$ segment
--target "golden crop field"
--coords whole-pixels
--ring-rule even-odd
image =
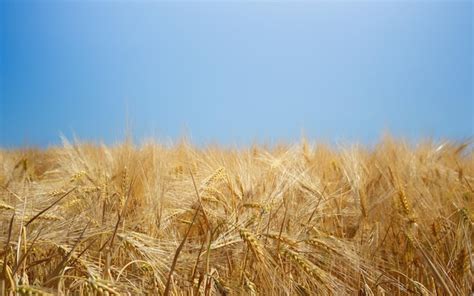
[[[40,150],[0,150],[0,288],[2,294],[35,295],[61,294],[84,295],[335,295],[468,295],[473,292],[474,151],[469,143],[441,142],[408,143],[387,137],[373,147],[357,146],[334,147],[306,142],[273,146],[257,145],[248,148],[196,147],[183,141],[174,145],[151,143],[135,146],[128,142],[113,146],[97,145],[65,142],[63,146]]]

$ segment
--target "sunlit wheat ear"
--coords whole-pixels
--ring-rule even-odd
[[[125,203],[126,197],[128,190],[128,171],[127,166],[125,166],[122,173],[121,187],[121,191],[119,197],[119,202],[120,210],[122,210]]]
[[[81,207],[84,203],[84,199],[77,197],[76,198],[72,198],[68,201],[66,201],[62,207],[65,209],[69,210],[73,210],[78,211],[82,210]]]
[[[433,276],[430,276],[428,280],[429,282],[430,290],[436,294],[437,294],[437,286],[435,280]]]
[[[458,211],[461,222],[465,225],[469,227],[470,227],[472,223],[471,221],[471,217],[470,217],[468,209],[465,207],[462,208],[458,210]]]
[[[100,192],[99,190],[100,196],[100,197],[104,202],[108,202],[109,200],[108,178],[106,176],[103,181],[99,184]]]
[[[313,238],[311,239],[305,240],[305,243],[313,247],[323,251],[327,253],[332,253],[339,254],[338,250],[337,250],[325,243],[319,239],[315,238]]]
[[[71,177],[69,181],[70,183],[74,183],[79,181],[80,180],[84,177],[86,176],[86,172],[85,171],[81,171],[77,173],[76,173],[73,175]]]
[[[211,186],[213,186],[227,179],[227,175],[225,171],[225,168],[221,167],[220,167],[210,176],[205,180],[201,187],[201,190],[205,190],[207,188]]]
[[[249,279],[247,275],[245,275],[244,278],[244,285],[245,289],[248,294],[249,295],[254,296],[258,295],[257,292],[257,287],[254,282],[253,282]]]
[[[267,237],[273,240],[282,242],[283,243],[289,246],[296,246],[298,243],[299,242],[295,240],[283,235],[280,235],[276,233],[271,233],[267,234],[263,234]]]
[[[256,209],[261,211],[265,211],[266,210],[266,206],[262,205],[264,204],[258,203],[244,203],[242,206],[245,208],[252,209]]]
[[[421,283],[417,281],[412,281],[413,284],[417,293],[417,295],[424,296],[430,296],[432,295],[428,289]]]
[[[171,169],[170,174],[176,178],[179,178],[183,176],[185,172],[185,169],[183,165],[176,165]]]
[[[411,210],[405,191],[402,189],[400,189],[397,194],[398,200],[398,202],[401,208],[402,213],[407,217],[410,217],[411,211]]]
[[[286,248],[282,248],[281,252],[283,256],[289,259],[297,266],[306,273],[306,274],[315,279],[321,283],[326,283],[327,279],[325,275],[315,266],[305,258],[296,252],[290,250]]]
[[[241,228],[239,232],[241,237],[247,245],[257,260],[261,262],[263,261],[263,248],[262,246],[253,233],[252,233],[248,230],[244,228]]]
[[[48,222],[60,221],[65,220],[61,217],[56,215],[50,214],[44,214],[40,216],[36,219],[40,222],[41,221],[50,221]]]
[[[202,200],[202,201],[210,203],[217,204],[219,203],[219,200],[216,198],[212,196],[211,196],[206,195],[201,198]]]
[[[211,197],[218,200],[221,199],[223,199],[223,194],[219,190],[214,187],[210,186],[206,186],[202,191],[202,197]]]
[[[54,190],[48,193],[48,195],[52,196],[56,196],[61,195],[67,192],[66,190],[62,189],[58,189]]]
[[[407,196],[404,189],[399,189],[397,193],[399,207],[402,214],[403,214],[410,224],[415,225],[416,219],[415,215],[414,215]]]
[[[89,279],[88,283],[92,291],[93,291],[97,294],[95,295],[120,295],[120,293],[116,291],[116,290],[108,285],[108,284],[95,279]]]
[[[82,188],[82,192],[85,194],[90,194],[98,192],[100,192],[100,187],[98,186],[88,186],[90,187],[86,187]]]
[[[471,270],[471,260],[468,251],[464,248],[463,247],[457,256],[455,263],[456,272],[458,273],[461,278],[462,278],[469,275]]]
[[[21,285],[23,286],[18,286],[16,289],[16,294],[22,296],[51,296],[54,294],[46,292],[45,292],[39,289],[35,288],[31,286]]]

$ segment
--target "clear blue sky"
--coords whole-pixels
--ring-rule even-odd
[[[84,140],[102,140],[109,143],[122,139],[127,125],[137,139],[153,136],[172,140],[186,133],[197,143],[217,142],[227,144],[283,139],[297,140],[303,131],[309,138],[333,141],[343,140],[374,141],[385,131],[414,139],[425,137],[463,139],[473,135],[473,5],[471,1],[390,1],[264,2],[256,3],[233,1],[188,2],[96,1],[53,2],[47,1],[0,1],[1,42],[0,47],[0,147],[59,144],[61,132],[69,137],[74,134]]]

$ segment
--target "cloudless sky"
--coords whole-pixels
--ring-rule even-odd
[[[61,133],[85,140],[102,140],[108,143],[122,140],[127,127],[138,140],[151,136],[163,139],[175,139],[186,133],[196,143],[217,142],[227,144],[299,139],[302,133],[311,138],[331,141],[346,140],[369,142],[377,139],[385,131],[413,139],[428,137],[459,139],[471,138],[474,129],[473,66],[473,5],[471,1],[334,1],[267,2],[211,1],[207,2],[81,1],[0,1],[0,147],[59,144]]]

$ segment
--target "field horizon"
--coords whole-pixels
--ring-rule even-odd
[[[473,263],[474,157],[472,141],[420,141],[415,145],[386,136],[373,147],[361,145],[333,147],[304,140],[290,144],[269,146],[257,145],[234,149],[211,146],[198,148],[183,140],[171,146],[152,142],[134,146],[129,140],[116,145],[98,145],[64,141],[63,146],[44,149],[0,149],[0,265],[2,271],[0,290],[5,294],[33,295],[68,294],[117,295],[124,294],[195,295],[467,295],[473,292]]]

